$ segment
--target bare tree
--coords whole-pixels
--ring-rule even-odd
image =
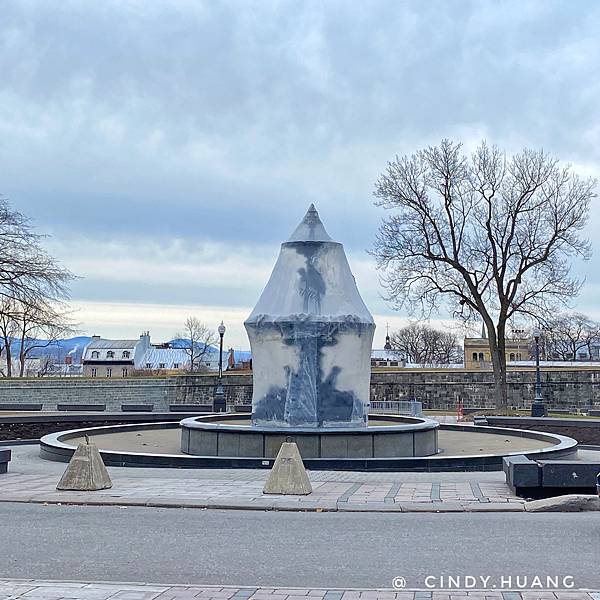
[[[198,319],[190,315],[185,321],[183,333],[175,334],[178,339],[184,340],[184,347],[189,357],[190,367],[190,371],[194,372],[200,370],[201,360],[210,350],[211,345],[217,341],[217,337],[214,331],[209,328]]]
[[[34,304],[30,302],[22,304],[15,320],[19,346],[19,376],[23,378],[27,359],[37,351],[55,346],[59,340],[76,333],[75,326],[71,320],[69,313],[64,306],[52,304],[39,300]]]
[[[587,355],[591,360],[593,354],[592,347],[594,343],[600,341],[600,323],[594,321],[589,317],[580,313],[563,313],[549,321],[549,327],[552,333],[551,338],[551,351],[553,355],[561,360],[576,360],[581,351],[584,349]]]
[[[44,237],[33,230],[30,220],[23,214],[11,208],[7,200],[0,197],[0,337],[6,361],[6,376],[13,376],[14,347],[19,349],[19,375],[23,375],[25,362],[29,354],[42,344],[55,342],[59,334],[71,332],[71,325],[66,318],[66,311],[63,303],[68,297],[68,283],[75,277],[45,251],[41,244]],[[33,342],[36,335],[45,336],[44,342]]]
[[[420,323],[412,323],[397,330],[390,335],[390,342],[393,350],[410,362],[421,364],[445,364],[460,361],[460,348],[457,337],[454,333],[436,329],[426,324]]]
[[[13,376],[13,356],[14,348],[18,349],[18,376],[23,377],[26,373],[26,363],[28,358],[37,351],[44,350],[56,345],[59,340],[76,332],[74,324],[67,309],[63,304],[45,301],[40,298],[32,298],[25,300],[10,299],[6,298],[0,302],[0,336],[6,349],[7,377]]]
[[[12,345],[17,336],[17,329],[15,319],[17,312],[17,304],[15,300],[9,297],[0,297],[0,338],[5,357],[6,370],[2,372],[3,376],[12,377],[13,355],[13,350]]]
[[[62,266],[41,247],[43,236],[33,230],[30,220],[21,213],[12,209],[7,200],[0,196],[0,297],[17,298],[30,300],[40,298],[61,300],[68,296],[68,283],[75,277]]]
[[[526,316],[539,321],[577,294],[581,283],[570,275],[570,259],[574,256],[589,257],[591,245],[579,235],[588,220],[589,204],[594,195],[595,181],[582,179],[542,151],[525,150],[511,157],[483,142],[469,159],[462,154],[461,145],[444,139],[438,147],[430,147],[411,156],[396,159],[388,164],[375,186],[376,205],[397,211],[381,223],[373,252],[383,273],[382,281],[388,292],[388,300],[397,308],[406,307],[425,316],[446,306],[457,317],[467,321],[482,318],[488,335],[495,381],[496,404],[501,409],[507,406],[505,341],[507,322],[515,316]]]
[[[437,340],[435,356],[437,364],[450,364],[462,362],[463,358],[463,351],[456,334],[450,331],[439,331],[439,336]]]

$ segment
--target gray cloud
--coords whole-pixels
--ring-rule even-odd
[[[51,3],[25,0],[4,3],[0,28],[0,190],[64,244],[84,234],[89,246],[77,245],[77,253],[97,255],[107,241],[117,241],[133,252],[147,238],[166,248],[173,239],[224,243],[235,254],[237,245],[276,245],[289,233],[310,202],[316,202],[331,233],[357,254],[371,245],[380,214],[371,204],[372,184],[388,159],[450,136],[464,140],[468,148],[484,136],[508,150],[541,146],[590,175],[598,172],[600,125],[599,37],[600,5],[595,2],[382,2],[250,2],[120,1]],[[147,293],[149,301],[162,302],[168,294],[151,281],[135,284],[91,276],[76,291],[89,299],[106,297],[106,288],[131,300]],[[599,278],[589,266],[583,267],[592,283]]]

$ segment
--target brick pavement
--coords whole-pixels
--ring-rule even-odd
[[[600,600],[600,591],[583,590],[531,590],[513,591],[479,590],[468,591],[462,590],[440,591],[423,590],[361,589],[324,589],[302,588],[246,587],[187,585],[162,585],[138,583],[77,582],[24,580],[0,580],[0,600]]]
[[[504,481],[504,474],[500,472],[449,473],[308,471],[314,492],[308,496],[264,496],[262,490],[269,471],[262,469],[192,469],[122,468],[108,467],[114,485],[111,489],[91,493],[79,492],[59,492],[54,488],[67,465],[40,459],[37,446],[12,447],[13,457],[8,474],[0,475],[0,502],[25,502],[187,507],[202,508],[229,508],[271,510],[373,511],[436,511],[523,511],[523,501],[511,493]]]
[[[475,473],[471,481],[443,482],[361,481],[363,473],[353,473],[350,481],[328,480],[325,472],[310,473],[313,489],[312,494],[305,496],[264,495],[262,491],[268,471],[251,472],[248,479],[210,479],[204,471],[202,479],[191,475],[185,478],[129,477],[125,469],[113,469],[112,473],[113,485],[111,489],[92,492],[61,492],[54,489],[58,480],[56,474],[11,473],[0,476],[0,502],[43,502],[56,503],[170,506],[295,510],[362,511],[451,511],[474,510],[515,511],[523,509],[523,500],[511,494],[507,486],[499,482],[477,482]]]

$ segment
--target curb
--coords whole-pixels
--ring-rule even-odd
[[[529,501],[524,504],[524,510],[528,512],[585,512],[600,511],[600,498],[595,495],[569,494],[542,499]]]

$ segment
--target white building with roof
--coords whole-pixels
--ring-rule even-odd
[[[169,344],[152,345],[149,333],[145,331],[139,339],[127,340],[112,340],[94,336],[84,350],[82,355],[83,375],[89,377],[128,377],[140,372],[173,371],[188,371],[190,366],[190,357],[185,348],[173,347]],[[219,356],[218,349],[210,347],[197,363],[201,370],[214,371],[218,370]],[[227,367],[227,353],[223,355],[223,367]]]
[[[151,346],[144,355],[143,360],[142,369],[151,370],[185,370],[189,369],[190,359],[188,352],[184,349],[180,348],[164,347],[157,347]]]
[[[145,355],[151,349],[150,336],[148,332],[144,332],[138,339],[130,340],[111,340],[102,338],[98,336],[92,336],[92,340],[85,348],[82,356],[83,374],[88,377],[126,377],[131,375],[134,370],[143,368]]]

